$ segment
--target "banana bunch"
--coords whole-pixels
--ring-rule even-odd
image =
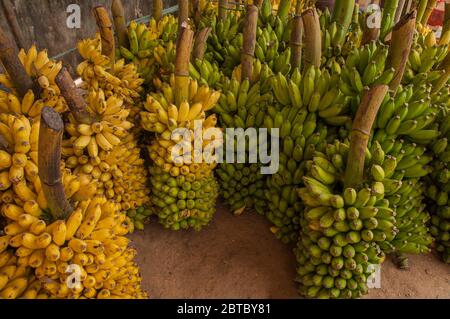
[[[194,17],[194,21],[196,25],[201,25],[201,26],[210,24],[212,19],[216,17],[217,13],[218,4],[214,2],[206,0],[190,0],[189,7],[189,16]],[[198,17],[199,21],[196,21]]]
[[[128,29],[128,33],[129,47],[120,46],[118,53],[120,57],[124,58],[127,62],[135,64],[140,75],[144,80],[146,84],[151,84],[152,79],[158,73],[158,64],[163,65],[160,60],[165,57],[164,52],[160,49],[169,44],[169,42],[171,46],[176,39],[178,27],[178,21],[173,15],[164,15],[161,20],[157,22],[154,18],[151,18],[148,26],[143,23],[139,24],[134,21],[130,22]],[[158,53],[155,52],[156,48],[157,48]]]
[[[445,58],[449,52],[450,36],[450,32],[438,42],[434,32],[431,31],[426,34],[416,34],[413,45],[408,60],[404,75],[403,82],[407,84],[411,83],[418,85],[425,83],[432,83],[439,79],[443,72],[438,69],[439,65]]]
[[[211,27],[211,31],[206,44],[205,59],[209,61],[210,64],[216,64],[220,65],[223,72],[229,76],[234,68],[240,63],[241,59],[242,37],[243,19],[238,12],[231,14],[229,13],[224,20],[219,20],[216,15],[212,16],[207,23],[203,20],[199,25],[199,30],[200,30],[206,27]]]
[[[363,94],[364,88],[379,84],[388,84],[393,80],[395,69],[387,69],[385,67],[388,54],[388,46],[381,43],[372,42],[359,48],[355,49],[348,55],[344,65],[340,73],[341,77],[338,85],[340,90],[345,96],[352,97],[351,102],[352,111],[355,113]]]
[[[218,194],[218,185],[212,173],[212,168],[198,166],[196,167],[192,164],[189,169],[182,169],[177,170],[173,169],[168,173],[162,168],[156,165],[150,166],[150,180],[152,188],[152,202],[158,209],[158,215],[160,223],[165,227],[174,230],[193,228],[195,230],[199,230],[210,222],[215,212],[216,201]],[[194,171],[194,167],[198,169]],[[189,166],[183,166],[185,168]]]
[[[141,157],[140,148],[137,144],[136,138],[129,130],[134,126],[127,119],[130,110],[125,108],[122,100],[116,96],[105,97],[104,92],[100,89],[97,91],[91,90],[87,98],[87,110],[97,120],[91,124],[78,123],[72,114],[68,114],[69,123],[64,127],[69,137],[63,141],[62,152],[67,167],[72,169],[74,173],[82,175],[96,187],[96,194],[105,196],[109,199],[114,199],[120,204],[123,210],[135,209],[149,203],[148,190],[146,183],[147,172],[144,166],[144,161]]]
[[[211,63],[206,59],[201,60],[196,58],[195,61],[190,63],[189,69],[189,73],[190,77],[198,81],[202,85],[206,85],[210,87],[215,88],[220,80],[221,76],[221,71],[219,70],[219,66],[215,63]]]
[[[144,224],[148,218],[150,216],[154,213],[153,212],[150,208],[147,208],[142,206],[135,209],[131,209],[127,211],[127,216],[132,222],[132,226],[129,233],[133,233],[135,229],[136,230],[143,230],[144,228]]]
[[[306,163],[307,172],[303,178],[304,187],[298,189],[298,193],[306,208],[301,218],[300,238],[296,252],[297,260],[299,264],[297,271],[301,294],[311,298],[357,298],[368,292],[367,280],[371,273],[371,264],[381,264],[385,257],[380,244],[394,239],[398,231],[395,225],[395,212],[389,206],[389,202],[384,198],[386,186],[385,169],[392,169],[392,163],[387,167],[381,154],[366,152],[366,181],[359,189],[349,188],[341,189],[349,148],[348,143],[336,142],[327,145],[324,153],[315,151],[311,160]]]
[[[269,209],[266,213],[266,217],[275,225],[270,230],[280,239],[285,243],[297,240],[300,222],[299,218],[303,210],[303,205],[297,194],[297,189],[302,182],[302,178],[305,173],[307,160],[311,160],[315,151],[323,151],[326,145],[327,135],[327,127],[321,123],[318,122],[316,113],[309,113],[304,109],[292,106],[285,106],[278,112],[275,107],[270,106],[268,109],[268,115],[265,120],[265,127],[270,128],[278,128],[280,141],[279,168],[275,174],[268,176],[266,184],[267,186],[264,192]]]
[[[173,130],[181,127],[193,129],[195,120],[205,120],[207,112],[215,106],[221,94],[217,91],[215,91],[204,85],[200,87],[197,80],[191,78],[189,82],[189,101],[185,101],[178,106],[174,104],[175,95],[173,90],[175,81],[172,75],[170,83],[161,83],[160,92],[154,92],[147,96],[147,99],[144,105],[146,111],[141,112],[141,124],[145,130],[159,134],[166,140],[169,140]],[[214,121],[211,117],[207,122]]]
[[[49,298],[145,298],[146,294],[140,289],[140,281],[139,270],[133,260],[136,254],[135,250],[128,247],[129,241],[125,236],[129,230],[129,221],[124,213],[120,209],[120,205],[108,201],[103,197],[96,197],[78,203],[68,219],[49,222],[44,220],[43,208],[35,202],[30,204],[26,203],[22,206],[11,204],[2,204],[1,213],[10,221],[4,229],[5,236],[0,237],[0,242],[8,244],[2,246],[2,252],[9,247],[13,248],[16,259],[14,266],[23,270],[30,269],[33,276],[28,276],[31,282],[34,277],[40,282],[34,285],[34,294],[29,293],[29,298],[36,298],[39,293]],[[2,271],[2,279],[6,279],[7,284],[0,294],[6,298],[16,298],[26,291],[26,283],[19,284],[14,281],[14,276],[5,276]],[[77,270],[79,282],[71,288],[71,274]]]
[[[44,100],[38,98],[36,99],[34,94],[32,90],[29,90],[25,95],[21,101],[14,93],[0,90],[0,109],[3,114],[20,114],[29,118],[39,118],[41,111],[45,104]]]
[[[442,136],[439,140],[435,141],[431,147],[435,156],[435,158],[432,164],[434,168],[427,181],[427,188],[426,195],[429,200],[427,204],[432,213],[430,231],[436,241],[436,249],[442,256],[445,263],[450,263],[450,251],[449,230],[450,220],[449,207],[450,203],[448,199],[450,191],[449,185],[450,175],[449,169],[450,157],[450,146],[447,144],[450,137],[450,125],[449,108],[447,107],[441,114],[440,129]]]
[[[394,139],[399,136],[408,137],[408,139],[419,144],[428,145],[440,135],[439,131],[434,122],[442,107],[449,103],[448,97],[449,91],[447,87],[438,94],[434,95],[430,95],[431,85],[425,85],[417,86],[414,85],[400,86],[397,93],[394,97],[386,96],[378,114],[376,122],[377,133],[381,142],[390,138]]]
[[[77,66],[77,72],[83,81],[81,88],[88,90],[93,89],[97,90],[102,89],[107,97],[115,95],[123,99],[126,104],[131,106],[140,100],[140,93],[143,91],[142,84],[144,80],[140,77],[136,66],[131,63],[125,63],[124,58],[117,61],[112,61],[106,56],[102,54],[102,46],[100,34],[98,32],[94,38],[84,39],[78,43],[78,50],[84,61]]]
[[[273,72],[267,64],[263,64],[260,60],[254,58],[253,63],[251,82],[254,83],[259,82],[260,90],[261,94],[265,94],[271,91],[271,84]],[[238,65],[233,71],[231,76],[231,80],[236,80],[234,81],[242,82],[242,66]],[[222,80],[218,83],[218,87],[223,90],[223,88],[230,85],[229,80],[222,77]]]

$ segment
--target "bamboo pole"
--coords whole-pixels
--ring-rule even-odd
[[[218,16],[219,20],[224,20],[227,18],[228,0],[219,0]]]
[[[321,61],[322,48],[320,28],[320,24],[317,12],[314,7],[305,11],[302,16],[305,36],[304,39],[304,57],[305,67],[310,67],[308,66],[313,65],[316,67],[320,67]]]
[[[163,4],[163,0],[153,0],[152,16],[157,22],[161,20],[162,16]]]
[[[187,23],[189,19],[189,0],[178,0],[178,12],[179,32],[181,32],[181,29],[184,22],[186,22]]]
[[[241,57],[241,81],[247,79],[250,81],[252,80],[254,55],[256,43],[256,35],[258,19],[258,14],[259,10],[257,6],[253,5],[249,5],[247,8],[247,15],[245,19],[244,25],[243,36],[243,47]]]
[[[195,38],[194,47],[192,55],[193,60],[198,59],[203,60],[205,51],[206,49],[206,43],[209,36],[212,30],[211,27],[206,27],[198,32]]]
[[[194,33],[190,28],[186,21],[181,26],[177,41],[177,45],[175,65],[175,101],[178,107],[182,102],[189,100],[189,68],[192,45]]]
[[[38,153],[39,176],[44,194],[47,201],[49,210],[54,220],[65,220],[73,210],[65,195],[62,181],[60,165],[61,157],[61,144],[64,127],[63,121],[58,113],[49,107],[42,108],[41,116],[39,138],[39,155]]]
[[[31,78],[27,74],[25,70],[18,57],[18,49],[16,45],[13,40],[9,37],[0,29],[0,60],[6,72],[9,76],[10,80],[13,84],[16,91],[20,96],[24,96],[28,90],[34,88],[34,84]]]
[[[15,10],[13,2],[10,0],[4,0],[0,2],[2,2],[6,18],[11,29],[16,42],[19,47],[23,48],[27,47],[27,43],[25,40],[21,31],[23,28],[19,25],[16,14],[15,15]]]
[[[63,97],[64,97],[71,112],[77,122],[85,124],[91,124],[95,122],[95,118],[87,110],[86,103],[81,94],[79,90],[76,86],[71,76],[65,67],[63,67],[55,79],[55,81],[59,88]]]
[[[111,8],[112,12],[115,29],[115,32],[117,36],[119,45],[124,47],[128,47],[129,43],[127,32],[124,7],[121,0],[113,0]]]
[[[355,117],[350,135],[350,146],[345,174],[344,187],[346,188],[358,186],[363,180],[365,154],[367,146],[371,133],[372,127],[377,115],[379,109],[388,91],[388,85],[377,85],[366,91],[356,114]]]
[[[113,29],[111,20],[107,11],[105,7],[101,5],[94,7],[93,11],[96,22],[100,32],[102,43],[102,54],[110,58],[111,63],[115,63],[115,43]]]
[[[414,10],[402,18],[394,27],[392,34],[392,38],[387,61],[387,68],[395,68],[395,74],[393,79],[390,84],[390,89],[395,92],[400,84],[404,74],[405,69],[411,49],[415,30],[416,18],[416,11]]]
[[[296,15],[293,20],[291,36],[290,43],[292,53],[291,58],[291,64],[293,68],[301,68],[302,52],[303,27],[303,23],[301,15]]]
[[[420,21],[422,25],[427,25],[428,23],[428,21],[432,13],[432,12],[436,6],[437,2],[437,0],[429,0],[428,2],[422,18]]]

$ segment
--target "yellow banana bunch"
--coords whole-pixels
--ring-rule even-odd
[[[220,92],[212,90],[206,86],[199,87],[196,80],[190,79],[189,88],[189,100],[182,103],[178,106],[175,105],[173,88],[174,82],[170,85],[166,83],[162,83],[160,92],[149,95],[144,106],[148,112],[141,112],[141,126],[146,130],[169,136],[174,129],[181,127],[192,128],[195,120],[204,120],[206,117],[206,112],[212,109],[215,105],[220,97]]]
[[[11,269],[7,272],[4,267],[0,268],[0,279],[7,282],[5,286],[0,281],[0,295],[5,298],[16,298],[30,290],[26,295],[30,298],[35,298],[41,293],[53,298],[143,298],[147,296],[140,288],[140,281],[139,270],[133,261],[136,252],[128,246],[129,241],[125,236],[129,230],[129,220],[126,215],[121,212],[120,207],[117,203],[110,202],[104,197],[96,197],[77,203],[74,210],[66,221],[62,220],[55,221],[49,224],[26,211],[26,206],[22,207],[11,204],[2,205],[2,214],[7,217],[9,223],[4,230],[5,235],[0,238],[0,242],[7,241],[9,246],[14,249],[15,256],[11,256],[10,251],[5,248],[1,251],[0,257],[6,254],[16,270]],[[27,281],[19,285],[8,284],[16,278],[26,277],[26,271],[33,273],[40,284],[33,282],[34,277],[30,276],[30,285],[27,290]],[[20,289],[10,289],[20,285]],[[8,275],[17,272],[21,273],[16,275]]]

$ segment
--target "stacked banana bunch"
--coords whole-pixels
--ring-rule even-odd
[[[346,56],[353,50],[359,48],[362,40],[362,26],[361,19],[359,15],[359,5],[355,4],[355,0],[336,0],[335,3],[333,14],[331,15],[327,7],[320,15],[319,20],[322,33],[322,47],[323,53],[322,60],[322,64],[328,68],[333,69],[344,64]]]
[[[138,24],[134,21],[130,22],[128,29],[128,33],[129,47],[121,46],[119,50],[120,56],[128,62],[133,63],[137,66],[137,71],[144,80],[146,84],[151,84],[154,77],[159,74],[171,74],[171,65],[174,58],[173,52],[174,42],[176,38],[178,27],[177,19],[171,15],[164,15],[161,20],[157,22],[154,18],[151,18],[148,26],[142,23]]]
[[[5,112],[20,113],[32,118],[38,117],[44,105],[54,108],[57,112],[61,113],[67,110],[67,105],[65,100],[60,94],[60,90],[56,84],[55,79],[62,67],[62,63],[51,60],[48,57],[47,50],[37,51],[37,47],[33,45],[27,52],[22,48],[19,52],[19,59],[23,66],[28,76],[36,80],[39,84],[39,97],[35,97],[33,92],[28,92],[22,108],[17,108],[19,103],[14,95],[14,88],[7,74],[0,74],[0,83],[6,87],[13,90],[8,97],[5,92],[1,91],[0,96],[4,101],[0,103],[2,108]],[[5,105],[6,102],[10,106]]]
[[[213,170],[216,165],[214,154],[215,143],[221,140],[202,140],[207,129],[214,129],[217,119],[214,114],[206,117],[206,113],[214,107],[220,96],[220,92],[214,91],[206,86],[199,86],[197,80],[189,79],[189,99],[176,106],[174,98],[175,77],[171,77],[171,83],[161,83],[161,92],[149,94],[144,108],[149,112],[141,112],[142,124],[144,129],[157,134],[155,139],[148,149],[152,163],[149,169],[152,192],[151,202],[158,208],[157,213],[161,224],[174,230],[191,228],[198,230],[209,223],[215,212],[215,204],[218,193],[218,186],[213,175]],[[188,129],[179,134],[179,140],[172,140],[173,134],[177,134],[176,129]],[[199,154],[196,149],[192,150],[197,145],[202,146],[203,152]],[[195,128],[201,123],[201,131]],[[183,136],[187,131],[190,136]]]
[[[142,89],[142,84],[144,80],[140,77],[136,66],[131,63],[125,63],[124,58],[117,61],[110,61],[110,58],[102,54],[102,46],[100,34],[98,32],[95,38],[87,39],[83,40],[78,43],[78,50],[84,61],[77,66],[77,72],[83,81],[81,88],[88,90],[93,89],[97,90],[102,89],[106,97],[115,95],[124,100],[127,107],[132,107],[139,104],[140,96]]]
[[[433,83],[439,80],[443,72],[438,70],[438,66],[444,59],[449,52],[450,34],[449,31],[447,37],[442,37],[439,43],[436,39],[435,33],[430,30],[426,34],[420,33],[416,34],[415,40],[409,56],[408,61],[403,80],[404,83],[412,83],[417,86],[424,83]]]
[[[441,254],[445,263],[450,263],[450,240],[449,236],[450,226],[450,212],[449,208],[450,204],[449,197],[450,190],[449,185],[450,175],[449,171],[450,155],[450,147],[448,143],[450,136],[450,118],[448,114],[449,108],[447,107],[441,114],[443,119],[440,124],[441,137],[433,143],[432,148],[435,155],[434,161],[432,162],[433,170],[428,181],[426,195],[429,199],[429,208],[432,213],[430,231],[436,241],[436,250]]]
[[[314,152],[313,159],[306,163],[307,172],[303,180],[305,186],[297,190],[306,208],[301,220],[301,236],[296,253],[299,266],[297,270],[301,293],[310,298],[357,298],[368,292],[367,281],[372,272],[371,266],[382,263],[385,256],[379,245],[384,242],[392,240],[398,231],[395,225],[395,212],[389,206],[389,202],[384,198],[386,186],[385,173],[395,169],[395,162],[385,163],[385,159],[380,152],[367,151],[365,164],[367,180],[360,189],[349,188],[341,189],[349,148],[348,144],[337,141],[333,144],[328,144],[324,153]]]
[[[131,209],[127,211],[127,217],[131,220],[131,224],[130,233],[133,233],[135,229],[136,230],[144,230],[144,225],[147,221],[149,217],[153,214],[153,210],[149,208],[146,208],[141,206],[136,209]]]
[[[190,62],[189,71],[190,77],[198,81],[202,85],[206,85],[213,88],[217,87],[221,78],[221,70],[220,72],[219,67],[216,63],[212,63],[205,59],[201,60],[197,58],[191,64]]]
[[[146,205],[149,201],[146,179],[147,173],[144,166],[144,161],[140,156],[140,149],[133,134],[129,131],[134,125],[127,120],[130,110],[125,108],[123,100],[115,95],[106,98],[105,93],[100,88],[96,92],[93,88],[89,93],[87,99],[87,110],[94,120],[91,124],[79,123],[71,113],[68,117],[69,121],[65,128],[69,138],[63,141],[63,147],[62,151],[67,167],[72,169],[74,173],[89,181],[92,188],[96,187],[96,194],[120,203],[123,210],[135,209]]]

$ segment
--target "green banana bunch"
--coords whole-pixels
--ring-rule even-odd
[[[153,214],[152,210],[149,208],[144,207],[140,207],[136,209],[131,209],[126,212],[127,215],[133,223],[134,225],[134,230],[142,230],[144,229],[144,225],[147,221],[149,217]]]
[[[284,74],[288,74],[291,68],[290,62],[291,60],[291,48],[285,44],[288,42],[283,42],[279,39],[277,34],[273,28],[269,24],[264,28],[258,26],[257,33],[255,51],[255,57],[261,61],[261,63],[265,63],[276,73],[280,72]]]
[[[448,53],[449,47],[448,43],[437,43],[434,32],[430,32],[426,35],[419,33],[415,37],[413,46],[410,53],[404,75],[403,82],[409,84],[420,85],[426,83],[435,83],[445,72],[439,69],[439,65],[445,58]]]
[[[306,173],[303,179],[304,187],[298,188],[298,194],[306,207],[301,219],[300,239],[296,251],[297,260],[299,265],[297,269],[297,280],[300,284],[300,292],[305,296],[311,298],[357,298],[368,292],[367,280],[371,273],[370,264],[381,264],[385,257],[380,245],[394,239],[398,232],[395,222],[395,212],[389,206],[389,201],[384,198],[387,184],[383,167],[384,159],[366,150],[366,182],[358,189],[351,188],[341,189],[350,144],[336,141],[332,144],[328,144],[324,152],[314,152],[312,160],[306,162]]]
[[[211,63],[205,59],[201,60],[197,58],[193,63],[191,62],[189,67],[189,71],[190,77],[196,79],[200,84],[207,85],[210,87],[215,88],[217,85],[221,77],[221,73],[219,67],[216,63]]]
[[[161,224],[165,227],[174,230],[193,228],[195,230],[199,230],[210,222],[215,212],[215,205],[218,194],[218,185],[212,174],[201,178],[193,174],[189,174],[185,175],[181,174],[175,177],[172,176],[156,165],[154,165],[149,168],[150,174],[150,180],[152,187],[152,202],[158,209],[157,215]]]

